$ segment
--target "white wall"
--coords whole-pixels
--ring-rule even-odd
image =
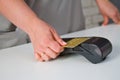
[[[104,20],[103,19],[103,18],[99,12],[97,5],[95,0],[82,0],[83,14],[84,12],[85,20],[86,28],[90,28],[98,26],[98,23]]]

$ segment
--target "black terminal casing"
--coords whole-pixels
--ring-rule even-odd
[[[110,41],[108,39],[100,37],[91,37],[91,38],[82,43],[77,46],[73,48],[65,48],[65,50],[60,54],[63,55],[71,53],[75,53],[83,55],[83,56],[91,62],[95,64],[98,63],[102,62],[108,55],[109,54],[111,53],[112,49],[112,45]],[[63,38],[63,40],[67,42],[68,41],[74,38]]]

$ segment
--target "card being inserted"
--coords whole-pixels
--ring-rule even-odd
[[[112,45],[110,41],[108,39],[100,37],[78,37],[74,38],[63,38],[64,41],[67,42],[67,45],[63,47],[66,49],[60,54],[63,55],[71,53],[77,53],[82,55],[91,62],[95,64],[98,63],[102,62],[108,55],[109,54],[111,53],[112,49]]]

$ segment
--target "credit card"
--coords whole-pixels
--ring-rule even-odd
[[[68,41],[67,40],[67,45],[63,46],[66,48],[73,48],[86,41],[87,40],[91,38],[88,37],[83,37],[79,38],[74,38]]]

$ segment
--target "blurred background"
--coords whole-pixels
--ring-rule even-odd
[[[101,24],[102,21],[103,23],[103,18],[100,13],[98,9],[98,7],[95,0],[81,0],[82,2],[83,12],[85,17],[85,21],[86,29],[90,28],[95,27]],[[11,23],[1,15],[0,16],[0,31],[1,31],[3,30],[1,29],[6,30],[4,29],[9,30],[8,27],[8,26],[12,26],[10,25]],[[120,11],[120,0],[110,0],[111,2],[117,6]],[[112,23],[112,21],[111,19],[109,23]],[[14,30],[13,27],[12,29]]]
[[[82,1],[82,5],[85,18],[85,24],[87,29],[90,28],[97,27],[95,26],[101,25],[102,21],[103,23],[103,18],[99,11],[98,7],[95,0],[80,0]],[[120,0],[110,0],[116,7],[117,5],[117,7],[119,10],[120,12]],[[111,20],[110,19],[109,24],[112,24],[114,22]]]
[[[6,47],[10,47],[18,45],[23,44],[24,44],[29,42],[29,38],[27,41],[24,37],[29,37],[22,31],[18,29],[15,33],[16,27],[12,24],[10,23],[12,22],[10,22],[4,17],[0,14],[0,46],[3,45],[10,45]],[[99,26],[103,22],[103,18],[99,11],[98,7],[95,0],[81,0],[82,2],[82,6],[85,19],[85,25],[86,29],[87,29]],[[120,0],[109,0],[116,6],[117,6],[117,7],[120,11]],[[11,42],[13,41],[15,45],[9,44],[9,42],[10,40]],[[109,24],[112,24],[113,23],[111,19],[109,22]],[[3,46],[1,47],[0,48],[0,49],[7,48]],[[8,40],[9,39],[10,39],[9,41]]]

